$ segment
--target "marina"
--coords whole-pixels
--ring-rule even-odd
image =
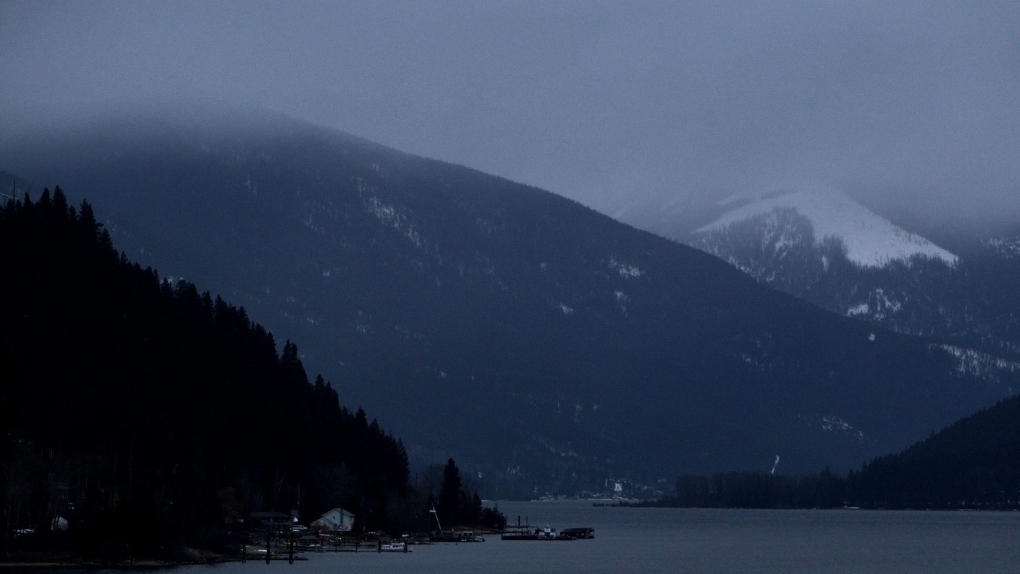
[[[742,574],[746,573],[837,574],[864,572],[875,574],[918,574],[936,572],[943,574],[1013,574],[1020,559],[1020,545],[1016,545],[1016,532],[1020,531],[1020,513],[998,512],[880,511],[854,510],[754,510],[594,507],[590,501],[567,500],[535,502],[499,501],[499,508],[515,521],[519,513],[521,524],[563,526],[560,533],[577,524],[593,528],[595,539],[562,544],[527,543],[494,536],[479,544],[424,544],[407,553],[373,552],[308,554],[308,560],[289,565],[286,561],[254,567],[279,570],[279,574],[324,574],[347,569],[366,574],[544,574],[551,573],[618,574]],[[253,567],[232,563],[214,567],[185,567],[183,574],[246,574]]]
[[[269,574],[329,574],[340,571],[354,571],[364,574],[526,574],[571,573],[596,574],[742,574],[746,573],[839,574],[866,572],[873,574],[1015,574],[1020,555],[1015,533],[1020,531],[1020,512],[879,511],[859,510],[754,510],[594,507],[590,501],[565,500],[545,502],[499,502],[499,508],[512,515],[531,516],[531,523],[558,525],[588,525],[597,536],[590,541],[561,544],[531,544],[489,536],[484,543],[457,544],[425,543],[408,549],[379,551],[377,546],[363,543],[357,552],[308,551],[292,563],[285,559],[263,564],[260,560],[177,567],[178,574],[249,574],[255,570]],[[85,574],[88,570],[65,566],[58,570],[63,574]],[[33,574],[49,572],[46,567],[33,567]],[[5,571],[20,572],[16,566]]]
[[[558,532],[556,529],[548,527],[540,527],[534,528],[527,526],[508,527],[501,535],[501,540],[520,541],[568,541],[586,539],[594,539],[594,529],[589,527],[564,529]]]
[[[595,530],[590,527],[574,527],[564,529],[558,532],[549,526],[541,527],[536,527],[529,525],[527,519],[522,523],[520,514],[518,515],[516,525],[506,527],[499,538],[505,541],[566,541],[582,539],[593,539]]]

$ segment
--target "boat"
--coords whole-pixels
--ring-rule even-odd
[[[547,526],[543,528],[534,528],[527,524],[527,520],[523,525],[520,516],[517,516],[517,525],[508,527],[504,530],[501,536],[501,540],[565,540],[594,539],[594,528],[588,527],[582,527],[568,528],[558,532],[554,529]]]
[[[484,537],[478,533],[473,531],[453,531],[450,535],[456,542],[485,542]]]
[[[548,527],[531,529],[530,527],[516,527],[503,532],[501,536],[501,540],[539,540],[543,541],[562,540],[574,540],[578,538],[564,532],[557,533],[555,529]],[[592,531],[593,538],[593,529],[587,529]]]
[[[402,541],[398,542],[379,543],[378,552],[410,552],[411,550],[408,546],[406,542]]]
[[[438,530],[430,535],[429,542],[452,542],[456,543],[465,542],[483,542],[486,540],[481,535],[474,531],[458,530],[447,532],[443,530],[437,512],[434,507],[429,511],[436,519]]]
[[[569,528],[563,529],[560,533],[560,535],[569,536],[575,539],[595,539],[595,532],[594,528],[588,527],[577,527],[575,528]]]
[[[439,531],[432,534],[429,539],[430,542],[451,542],[455,543],[468,542],[485,542],[484,537],[478,533],[471,531],[457,531],[445,532]]]
[[[530,529],[513,528],[505,531],[501,534],[501,540],[537,540],[537,534]]]

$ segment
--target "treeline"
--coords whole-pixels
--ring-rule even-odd
[[[785,476],[759,472],[729,472],[706,476],[687,475],[678,477],[674,495],[658,501],[657,505],[699,508],[831,508],[844,506],[845,481],[827,470],[816,475],[798,476]]]
[[[838,476],[826,470],[818,474],[795,477],[756,472],[732,472],[706,476],[682,476],[677,479],[674,495],[658,501],[659,505],[687,507],[764,508],[832,508],[848,506],[866,508],[907,509],[1020,509],[1020,396],[1014,396],[962,420],[901,452],[877,458],[845,476]]]
[[[287,340],[279,354],[272,334],[237,308],[185,281],[170,282],[151,268],[142,268],[114,249],[109,233],[97,221],[88,202],[74,209],[59,188],[38,198],[6,201],[0,209],[0,529],[0,553],[9,558],[31,552],[69,552],[79,556],[176,558],[185,545],[216,549],[235,548],[229,528],[256,510],[299,511],[304,523],[339,505],[357,515],[356,528],[397,531],[426,524],[425,499],[411,488],[407,455],[402,444],[359,410],[354,414],[341,406],[337,392],[320,375],[310,384],[296,345]]]
[[[442,470],[442,480],[438,492],[431,491],[429,499],[439,518],[445,522],[444,529],[456,526],[468,525],[494,529],[503,529],[506,525],[506,517],[498,511],[498,507],[485,507],[477,493],[465,487],[461,477],[459,469],[451,457]]]
[[[860,473],[853,473],[850,477],[854,495],[871,506],[894,508],[979,508],[1020,509],[1020,396],[1013,396],[958,422],[899,453],[877,458],[864,466]]]

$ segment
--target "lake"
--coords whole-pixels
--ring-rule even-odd
[[[499,502],[499,507],[513,524],[519,516],[534,526],[569,527],[591,526],[596,529],[596,539],[558,542],[501,541],[498,536],[489,536],[484,543],[416,545],[408,554],[346,553],[314,553],[294,564],[254,562],[182,567],[181,574],[336,574],[347,572],[370,574],[431,573],[453,574],[468,573],[716,573],[1003,573],[1020,571],[1020,512],[950,512],[830,510],[722,510],[595,507],[587,501],[554,501],[550,502]]]

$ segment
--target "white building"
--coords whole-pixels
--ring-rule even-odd
[[[351,532],[354,521],[354,515],[346,510],[338,507],[326,512],[310,525],[314,528],[320,528],[324,527],[331,532]]]

